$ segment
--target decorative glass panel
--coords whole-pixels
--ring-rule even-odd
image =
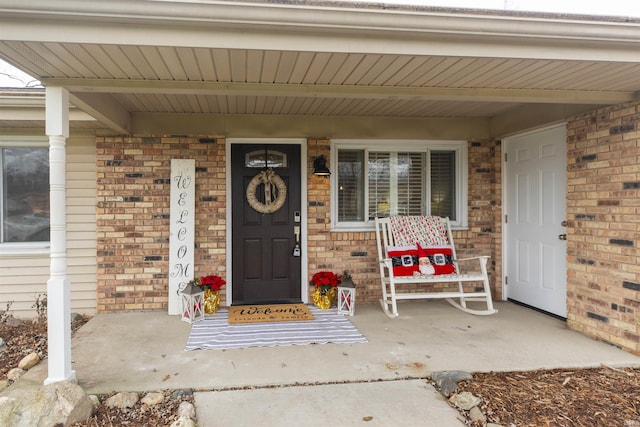
[[[397,214],[402,215],[423,215],[425,212],[423,200],[424,200],[424,187],[425,181],[424,177],[425,161],[425,153],[397,153],[398,168],[397,175]]]
[[[369,220],[378,217],[386,217],[390,215],[392,206],[391,181],[391,155],[387,152],[370,152],[368,162],[369,208]]]
[[[456,221],[456,209],[455,190],[456,186],[455,171],[455,152],[449,151],[431,151],[431,214],[445,217],[449,217],[451,221]]]
[[[378,217],[387,217],[391,215],[420,215],[424,213],[424,174],[425,162],[423,153],[369,152],[369,220]]]
[[[339,150],[338,155],[338,215],[339,221],[364,221],[364,150]]]
[[[1,152],[2,164],[2,242],[30,242],[49,241],[50,237],[49,210],[49,161],[47,148],[2,148]]]
[[[245,161],[245,167],[252,168],[284,168],[288,166],[286,153],[273,150],[256,150],[246,154]]]

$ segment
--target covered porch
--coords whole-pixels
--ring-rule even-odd
[[[1,12],[0,56],[41,80],[47,88],[46,132],[53,157],[50,301],[57,311],[50,311],[50,335],[59,334],[58,346],[50,349],[50,382],[73,377],[68,329],[70,291],[66,229],[71,225],[65,208],[65,166],[70,104],[99,121],[102,127],[91,132],[96,180],[96,201],[95,264],[96,311],[153,310],[167,306],[167,206],[169,157],[197,158],[211,182],[201,200],[208,234],[195,267],[200,272],[213,265],[232,283],[228,238],[229,162],[222,143],[233,138],[304,138],[308,150],[302,158],[302,182],[314,156],[331,155],[331,141],[342,139],[464,141],[471,153],[468,165],[469,201],[461,204],[473,214],[464,235],[470,251],[488,251],[496,262],[491,275],[497,299],[506,297],[503,258],[502,138],[571,120],[567,163],[600,165],[595,145],[619,143],[637,145],[638,42],[639,22],[585,18],[417,8],[353,7],[322,3],[200,2],[118,2],[117,16],[112,3],[75,1],[58,3],[9,1]],[[117,384],[117,374],[107,371],[89,380],[111,364],[100,358],[117,356],[113,363],[135,365],[139,383],[156,380],[162,368],[178,366],[186,373],[170,376],[162,385],[174,387],[173,381],[193,380],[192,388],[209,378],[199,375],[204,366],[233,376],[217,379],[224,387],[256,376],[284,374],[284,378],[308,375],[318,382],[319,363],[334,378],[337,364],[352,367],[344,381],[360,381],[359,375],[386,378],[422,374],[454,363],[474,365],[488,360],[501,363],[530,360],[532,366],[564,352],[560,348],[537,354],[544,346],[531,337],[531,321],[508,336],[505,325],[491,327],[471,340],[472,332],[495,321],[460,318],[460,324],[449,331],[459,313],[443,311],[443,330],[460,335],[450,341],[431,319],[419,319],[434,335],[429,337],[408,318],[378,325],[376,308],[356,318],[357,326],[392,331],[379,337],[385,347],[367,351],[354,345],[352,357],[326,350],[318,357],[315,347],[286,349],[291,359],[279,360],[282,349],[237,352],[226,352],[223,358],[185,353],[167,331],[185,335],[188,328],[164,313],[118,313],[94,319],[114,319],[86,340],[101,340],[82,348],[83,337],[76,338],[73,366],[90,392],[94,384]],[[612,194],[594,195],[586,208],[573,200],[584,200],[582,176],[576,176],[569,198],[568,248],[572,250],[566,276],[573,287],[568,299],[570,326],[637,351],[637,262],[634,253],[620,261],[624,268],[600,268],[598,253],[574,250],[582,241],[583,221],[605,224],[619,222],[595,215],[617,203]],[[302,190],[316,195],[302,207],[303,222],[315,225],[303,238],[303,256],[301,282],[306,284],[309,272],[358,262],[359,284],[371,301],[377,299],[377,275],[367,257],[371,230],[341,231],[334,228],[330,182],[308,179]],[[117,318],[141,325],[140,336],[118,344],[119,333],[106,333]],[[607,241],[616,248],[637,245],[625,229]],[[609,287],[583,305],[582,295],[592,295],[592,280]],[[630,193],[638,188],[635,172],[618,184]],[[431,356],[433,343],[443,344],[441,359]],[[570,358],[595,355],[564,348]],[[160,355],[148,348],[130,351],[141,343],[164,350]],[[563,322],[553,321],[559,332],[570,333]],[[273,370],[255,363],[255,359],[274,364]],[[239,375],[237,366],[244,357],[245,374]],[[604,301],[610,294],[622,294],[616,300]],[[151,221],[158,224],[153,230],[144,229]],[[405,326],[408,339],[399,339]]]
[[[492,316],[471,316],[455,309],[445,302],[402,302],[403,315],[396,319],[389,319],[376,304],[359,305],[352,321],[368,339],[368,343],[263,347],[229,350],[183,351],[191,326],[163,312],[135,312],[98,315],[79,330],[73,341],[73,366],[80,384],[87,393],[110,393],[116,391],[151,391],[188,388],[194,391],[199,426],[299,423],[306,425],[325,425],[338,419],[360,421],[363,415],[373,416],[372,425],[407,425],[459,426],[458,414],[427,381],[435,371],[456,370],[479,372],[610,366],[615,367],[640,367],[640,358],[603,342],[596,341],[567,328],[565,322],[509,302],[497,302],[499,313]],[[26,387],[39,387],[46,376],[46,363],[40,363],[2,394],[18,393]],[[395,403],[388,404],[392,395]]]
[[[600,342],[568,329],[564,321],[509,302],[497,302],[498,313],[491,316],[472,316],[455,309],[443,301],[400,302],[402,315],[395,319],[388,318],[377,304],[358,305],[352,321],[367,339],[368,343],[256,347],[241,349],[184,351],[191,326],[164,312],[137,312],[97,315],[78,331],[72,342],[73,364],[79,383],[87,393],[108,393],[112,391],[147,391],[159,389],[191,388],[197,391],[211,391],[240,388],[298,384],[351,383],[394,380],[406,378],[427,378],[433,372],[447,370],[479,372],[608,366],[640,366],[640,358],[606,343]],[[42,363],[25,374],[22,385],[41,385],[46,373],[46,364]]]

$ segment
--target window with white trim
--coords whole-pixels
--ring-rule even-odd
[[[334,229],[346,229],[369,228],[375,217],[387,217],[393,215],[435,215],[449,217],[453,227],[466,227],[467,183],[467,141],[394,141],[334,140],[332,146],[332,224]]]
[[[11,143],[7,141],[1,141],[0,149],[0,244],[30,244],[38,242],[49,242],[50,238],[49,175],[49,156],[47,144],[38,143]]]

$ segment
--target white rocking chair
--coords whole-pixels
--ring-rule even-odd
[[[476,315],[489,315],[497,312],[493,306],[487,270],[487,262],[490,257],[486,256],[458,259],[452,237],[449,219],[435,216],[400,216],[388,218],[375,218],[375,224],[382,292],[381,304],[384,311],[392,319],[399,315],[396,301],[407,299],[445,299],[455,307],[465,312]],[[394,267],[407,266],[409,270],[420,268],[411,266],[409,262],[416,262],[416,256],[411,254],[391,257],[388,250],[417,247],[434,252],[433,248],[441,248],[448,253],[453,267],[449,266],[450,270],[456,272],[448,274],[423,274],[415,271],[410,275],[394,275]],[[457,283],[457,291],[402,292],[403,285],[424,284],[437,284],[440,283]],[[480,271],[466,274],[461,273],[459,262],[466,264],[477,259]],[[482,291],[464,292],[463,283],[476,282],[482,283]],[[486,303],[486,309],[472,309],[466,306],[468,301],[480,301]],[[439,254],[434,257],[436,263],[442,263],[445,257]]]

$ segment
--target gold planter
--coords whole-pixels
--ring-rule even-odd
[[[204,298],[205,302],[204,305],[204,310],[205,314],[215,314],[218,310],[220,303],[220,299],[219,292],[211,289],[207,289],[204,293]]]
[[[323,310],[330,309],[332,305],[336,299],[336,288],[332,287],[323,293],[319,288],[315,290],[312,295],[314,305]]]

